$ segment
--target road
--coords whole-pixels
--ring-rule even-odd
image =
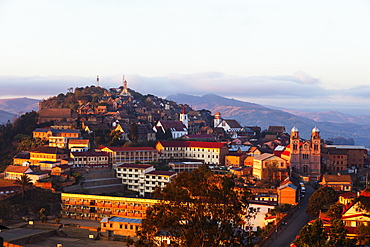
[[[266,247],[270,246],[273,247],[288,247],[295,239],[297,235],[299,235],[300,230],[309,222],[310,218],[305,212],[308,204],[308,199],[314,191],[314,190],[310,185],[306,185],[306,193],[304,198],[300,201],[299,205],[299,209],[286,221],[288,224],[279,228],[277,232],[271,235],[271,237],[261,246]]]

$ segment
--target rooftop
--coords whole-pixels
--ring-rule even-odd
[[[113,151],[156,151],[156,149],[152,147],[110,147],[102,146],[98,148],[99,150],[106,149],[104,148],[109,149]]]
[[[171,176],[176,174],[176,172],[162,171],[152,171],[145,174],[151,175],[155,175],[166,176]]]
[[[224,146],[226,144],[222,142],[205,142],[187,141],[160,141],[156,144],[160,144],[159,143],[164,147],[187,147],[206,148],[220,148]]]
[[[151,167],[153,167],[153,165],[137,164],[123,164],[116,167],[119,168],[127,168],[142,169],[147,169]]]

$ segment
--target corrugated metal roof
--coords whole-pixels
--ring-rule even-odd
[[[130,218],[113,217],[111,218],[104,218],[100,221],[104,223],[110,222],[114,222],[129,223],[133,223],[140,224],[142,223],[142,219]]]

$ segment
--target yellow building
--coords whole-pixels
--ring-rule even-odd
[[[78,194],[61,193],[62,203],[62,217],[66,218],[70,218],[94,220],[101,220],[107,217],[115,217],[134,218],[141,219],[145,217],[147,209],[159,201],[152,199],[107,196]]]
[[[101,231],[103,232],[107,232],[109,237],[110,236],[114,235],[112,234],[124,236],[129,236],[133,237],[136,236],[136,231],[140,230],[142,221],[141,219],[126,218],[120,217],[109,217],[111,218],[106,217],[101,220]]]
[[[263,179],[267,176],[267,172],[268,172],[267,168],[271,168],[274,169],[276,174],[273,174],[273,176],[277,176],[275,179],[283,180],[286,176],[287,162],[283,159],[272,154],[266,153],[263,154],[255,157],[254,156],[253,169],[253,176],[254,176],[259,179]]]
[[[68,139],[73,138],[80,138],[81,132],[80,134],[80,130],[72,129],[63,129],[45,128],[38,128],[33,131],[33,138],[40,138],[44,140],[49,140],[50,137],[64,137]]]
[[[248,156],[246,153],[240,152],[233,152],[235,153],[230,153],[226,155],[225,156],[225,166],[230,167],[240,167],[244,165],[244,161],[247,157]]]
[[[30,151],[30,159],[31,165],[37,165],[42,161],[59,162],[63,159],[68,158],[68,154],[62,149],[55,147],[50,147],[44,146],[36,149],[32,151]]]

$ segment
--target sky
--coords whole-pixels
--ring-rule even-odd
[[[201,95],[212,93],[227,97],[266,105],[305,110],[337,110],[348,113],[367,114],[370,103],[370,34],[368,26],[370,22],[370,2],[366,0],[287,1],[265,0],[258,1],[242,0],[219,1],[215,0],[130,0],[81,0],[77,1],[63,0],[0,0],[0,98],[28,97],[40,99],[67,92],[68,88],[95,85],[96,75],[100,76],[100,87],[121,87],[124,74],[130,88],[143,94],[153,94],[163,97],[178,93]]]

